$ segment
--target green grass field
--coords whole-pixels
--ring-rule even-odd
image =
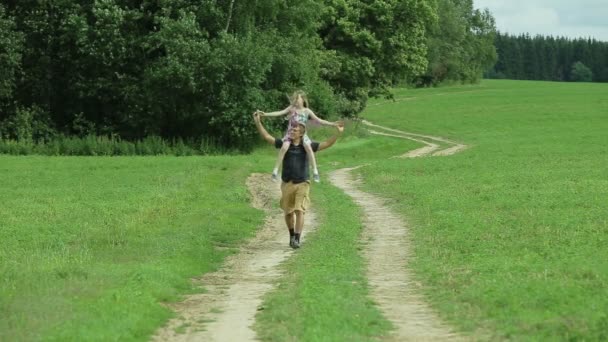
[[[144,341],[173,314],[159,303],[178,300],[182,295],[194,292],[190,278],[216,269],[223,258],[262,225],[264,213],[250,207],[245,181],[250,172],[268,172],[272,167],[276,151],[267,146],[248,156],[204,157],[84,157],[0,156],[1,189],[0,228],[0,340],[137,340]],[[354,165],[364,159],[351,147],[358,147],[373,159],[378,144],[384,144],[382,158],[403,148],[403,142],[387,139],[373,140],[347,135],[343,141],[327,152],[320,161],[320,167]],[[361,280],[356,290],[342,297],[344,301],[366,300],[360,261],[349,259],[341,276]],[[371,303],[361,303],[358,309],[368,314],[371,320],[383,320]],[[356,259],[356,245],[345,245],[351,250],[343,252]],[[356,240],[358,227],[344,227],[357,228],[349,233],[349,241]],[[321,195],[332,190],[328,184],[318,188]],[[331,267],[318,276],[329,276],[335,269]],[[367,336],[374,332],[358,329],[357,333]],[[329,204],[335,208],[350,205],[342,203]],[[354,327],[361,321],[351,320],[347,323]],[[314,300],[314,291],[307,300]],[[307,330],[298,332],[307,336]],[[355,216],[350,221],[359,222]]]
[[[464,332],[488,334],[494,339],[531,340],[608,340],[608,255],[607,246],[608,160],[608,89],[607,85],[508,81],[484,81],[481,85],[417,90],[396,90],[397,102],[374,100],[361,116],[375,123],[407,131],[442,136],[472,146],[456,156],[409,159],[387,158],[421,146],[411,141],[368,135],[358,129],[318,156],[322,177],[332,169],[370,163],[357,171],[364,177],[367,190],[389,199],[410,223],[416,256],[412,264],[430,302],[442,317]],[[0,157],[0,333],[0,340],[145,340],[172,315],[160,302],[174,301],[193,290],[189,278],[216,269],[223,258],[235,247],[263,224],[263,213],[250,207],[245,180],[251,172],[269,172],[277,152],[267,146],[248,156],[200,157]],[[372,340],[389,332],[390,325],[369,300],[357,241],[361,226],[358,208],[326,179],[312,189],[313,203],[321,221],[318,231],[308,236],[306,245],[283,266],[286,272],[278,287],[267,296],[254,328],[264,340]],[[312,132],[312,138],[324,136],[327,132]]]
[[[2,205],[0,211],[0,341],[32,340],[144,340],[171,315],[159,302],[178,299],[178,295],[192,291],[189,277],[216,269],[220,260],[231,248],[218,250],[214,246],[235,247],[244,238],[250,236],[262,221],[263,214],[249,206],[249,195],[243,183],[253,165],[247,157],[178,158],[174,157],[15,157],[1,156],[0,201]]]
[[[480,329],[496,332],[496,337],[518,340],[607,340],[608,333],[608,133],[608,85],[509,81],[485,81],[481,85],[441,89],[396,91],[402,102],[373,105],[362,116],[373,122],[407,131],[438,135],[471,145],[470,149],[453,156],[403,160],[386,160],[360,170],[369,191],[394,199],[395,208],[411,220],[416,257],[413,267],[426,286],[428,296],[445,317],[465,331]]]

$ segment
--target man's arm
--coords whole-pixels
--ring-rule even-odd
[[[336,127],[338,131],[337,133],[320,144],[318,150],[316,151],[320,151],[330,147],[337,141],[338,135],[339,137],[342,133],[344,129],[344,123],[340,121],[340,123],[339,121],[335,127]]]
[[[253,115],[254,116],[254,120],[259,133],[268,143],[275,144],[275,138],[270,135],[263,126],[261,122],[261,118],[259,112],[256,111]]]

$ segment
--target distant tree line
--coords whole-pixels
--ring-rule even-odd
[[[561,37],[544,36],[540,35],[533,37],[527,34],[517,36],[506,34],[497,33],[495,43],[498,59],[496,63],[486,76],[490,78],[501,78],[529,80],[567,81],[608,82],[608,42],[603,42],[588,38],[572,39]]]
[[[365,106],[369,96],[388,96],[390,87],[398,83],[416,83],[420,76],[430,75],[435,83],[447,80],[476,82],[495,59],[493,45],[494,24],[490,13],[473,10],[472,0],[273,0],[255,1],[233,0],[40,0],[36,1],[4,0],[0,4],[0,139],[34,143],[51,141],[56,138],[102,136],[120,140],[137,141],[151,136],[169,140],[197,141],[245,150],[249,149],[254,134],[250,114],[256,109],[277,109],[287,106],[286,95],[298,88],[308,92],[313,109],[322,116],[356,116]]]

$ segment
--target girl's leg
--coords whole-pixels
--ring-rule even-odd
[[[316,159],[314,151],[312,149],[311,145],[307,143],[304,143],[304,147],[307,153],[308,159],[309,157],[309,162],[311,165],[313,169],[313,180],[316,182],[320,182],[320,178],[319,173],[317,167]]]
[[[272,173],[272,179],[273,181],[277,181],[279,179],[278,175],[278,171],[280,166],[287,151],[290,145],[290,141],[284,141],[284,142],[279,152],[277,159],[275,163],[275,166]]]

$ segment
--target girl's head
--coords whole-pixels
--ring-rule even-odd
[[[300,90],[296,90],[293,94],[290,99],[292,105],[299,108],[303,107],[308,108],[308,102],[307,98],[306,93]]]

